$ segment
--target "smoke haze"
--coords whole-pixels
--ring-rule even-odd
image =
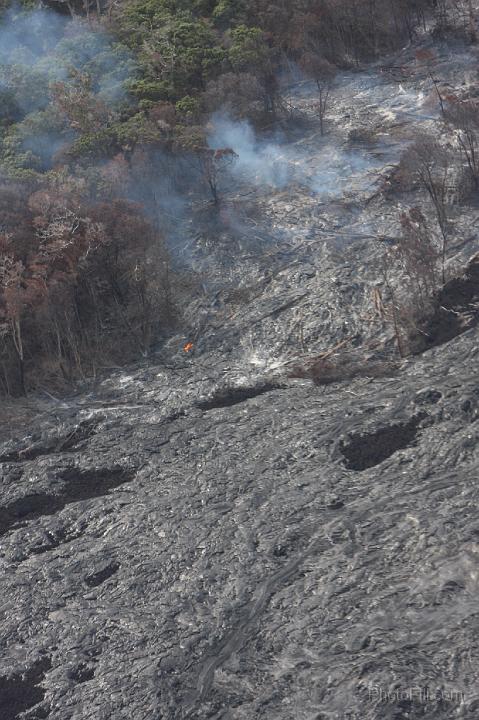
[[[47,169],[55,154],[72,140],[72,132],[55,112],[51,105],[53,84],[61,81],[74,86],[74,76],[82,73],[89,76],[92,93],[113,111],[128,99],[125,89],[125,79],[134,72],[134,64],[124,49],[119,49],[104,32],[91,29],[84,21],[65,18],[49,10],[40,9],[26,12],[15,6],[3,14],[0,26],[0,120],[17,123],[16,129],[7,132],[6,145],[14,144],[24,152],[23,167],[37,169]]]
[[[307,151],[297,145],[287,143],[280,138],[273,140],[264,140],[258,137],[251,125],[245,121],[236,121],[223,115],[214,115],[211,120],[211,128],[209,142],[211,148],[231,147],[239,156],[229,172],[239,181],[246,182],[259,188],[267,186],[280,190],[294,183],[304,186],[324,200],[340,198],[353,182],[361,182],[361,190],[367,190],[373,181],[367,177],[367,173],[380,167],[379,161],[365,151],[344,149],[328,138],[327,144],[321,143],[312,151]]]

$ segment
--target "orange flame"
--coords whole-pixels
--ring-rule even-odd
[[[184,345],[183,349],[185,353],[189,353],[194,348],[194,344],[192,342],[188,342]]]

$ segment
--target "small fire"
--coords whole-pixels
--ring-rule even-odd
[[[192,351],[194,347],[194,345],[192,342],[188,342],[184,345],[183,349],[185,353],[188,353]]]

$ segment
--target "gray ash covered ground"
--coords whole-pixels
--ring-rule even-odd
[[[381,343],[387,358],[393,355],[391,329],[375,321],[370,298],[378,276],[379,235],[394,236],[400,200],[387,201],[368,185],[355,199],[344,191],[320,204],[306,187],[250,191],[254,199],[226,198],[237,213],[207,225],[186,250],[194,267],[208,277],[204,293],[185,312],[185,334],[172,339],[151,362],[108,374],[91,387],[61,401],[34,399],[11,408],[0,449],[1,497],[0,518],[2,638],[0,657],[0,717],[4,720],[46,718],[53,720],[180,720],[188,718],[307,720],[434,718],[478,718],[479,711],[477,598],[479,577],[478,458],[479,394],[477,383],[479,331],[474,327],[375,378],[369,372],[323,386],[289,376],[290,363],[348,341],[348,351],[367,353],[368,343]],[[351,74],[334,95],[334,110],[342,115],[348,102],[360,118],[376,98],[373,114],[389,111],[386,98],[413,98],[401,110],[401,135],[408,136],[417,120],[417,92],[423,92],[428,78],[417,76],[401,85],[385,78],[378,95],[375,80]],[[457,262],[477,252],[472,207],[460,207],[455,227],[471,226]],[[446,66],[461,76],[461,54]],[[181,352],[186,339],[196,342],[192,355]],[[296,97],[307,113],[311,99]],[[351,84],[360,89],[352,105]],[[18,428],[29,418],[28,434]],[[312,135],[302,145],[313,147]]]

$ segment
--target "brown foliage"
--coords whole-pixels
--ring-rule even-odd
[[[72,69],[71,73],[73,82],[58,82],[53,84],[51,90],[55,104],[68,121],[71,128],[84,133],[90,133],[98,131],[107,123],[110,112],[108,106],[93,92],[91,79],[89,75]]]
[[[421,64],[425,64],[427,65],[433,62],[436,58],[436,54],[432,50],[424,48],[416,50],[415,55],[416,61]]]
[[[45,187],[21,198],[14,191],[16,217],[20,220],[16,228],[11,225],[0,236],[0,360],[3,371],[3,392],[24,391],[45,364],[68,379],[94,371],[97,365],[105,360],[119,362],[140,352],[146,353],[160,327],[171,319],[168,279],[168,260],[162,241],[144,218],[138,205],[124,200],[94,203],[67,186],[62,189]],[[0,201],[12,195],[12,188],[0,188]]]

